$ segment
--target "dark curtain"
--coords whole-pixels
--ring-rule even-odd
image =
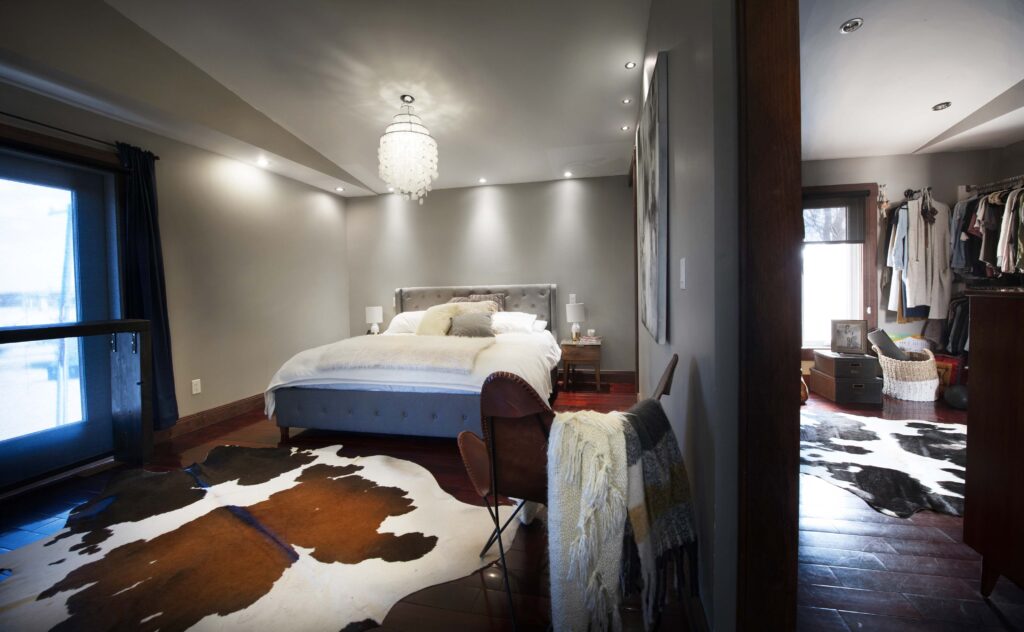
[[[122,261],[122,314],[124,318],[146,319],[151,322],[153,418],[155,429],[165,429],[177,422],[178,414],[174,383],[161,242],[159,230],[155,171],[155,157],[152,153],[124,143],[117,143],[117,150],[121,164],[127,171],[125,178],[125,203],[119,210],[119,239]]]

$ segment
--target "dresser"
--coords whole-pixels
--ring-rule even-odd
[[[968,420],[964,541],[982,555],[982,594],[988,597],[1001,575],[1024,587],[1024,440],[1024,295],[1024,290],[970,290],[970,334]]]

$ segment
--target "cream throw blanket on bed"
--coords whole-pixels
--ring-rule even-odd
[[[557,414],[549,437],[548,458],[548,519],[550,571],[553,629],[559,632],[620,630],[619,589],[627,499],[627,463],[623,415],[584,411]]]
[[[471,374],[478,354],[495,343],[494,337],[407,336],[387,335],[373,336],[367,335],[344,340],[325,348],[317,363],[317,370],[330,371],[341,369],[374,369],[425,370],[466,374]]]

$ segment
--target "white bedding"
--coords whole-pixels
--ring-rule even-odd
[[[320,368],[320,359],[335,343],[303,351],[288,360],[275,374],[265,392],[265,409],[268,416],[273,415],[275,406],[274,391],[279,388],[296,386],[347,390],[440,393],[479,393],[486,377],[497,371],[506,371],[518,375],[528,382],[542,397],[547,398],[552,391],[551,372],[561,359],[561,349],[549,330],[539,332],[498,334],[494,344],[479,353],[472,371],[468,374],[427,370],[366,368],[355,369],[339,368],[324,370]],[[412,336],[412,334],[381,334],[389,336]]]

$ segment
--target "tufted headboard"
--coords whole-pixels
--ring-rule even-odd
[[[506,297],[506,310],[537,314],[537,318],[548,321],[548,329],[555,333],[556,297],[557,284],[528,284],[521,285],[451,286],[399,288],[395,289],[395,306],[396,312],[424,310],[432,306],[448,302],[453,297],[474,294],[504,293]]]

